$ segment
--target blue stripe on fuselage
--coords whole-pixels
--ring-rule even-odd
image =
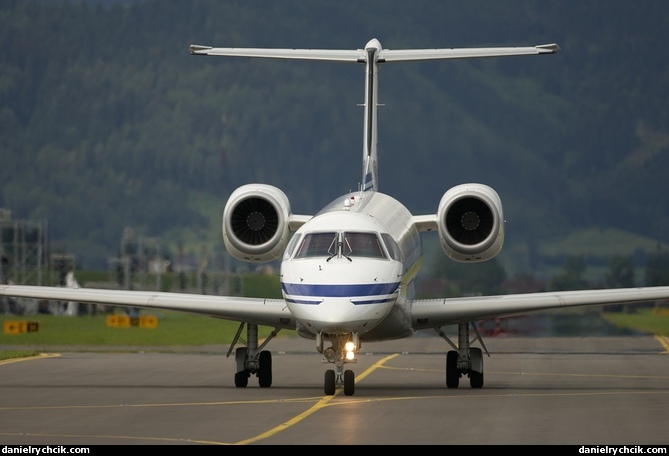
[[[351,303],[355,305],[380,304],[389,302],[394,301],[394,298],[380,298],[378,299],[356,300],[351,299]],[[286,302],[298,304],[313,305],[318,305],[323,302],[323,298],[315,300],[302,299],[286,298]]]
[[[334,298],[345,297],[356,297],[386,295],[396,292],[400,282],[394,282],[392,283],[370,284],[339,284],[335,285],[329,284],[304,284],[282,283],[283,292],[287,295],[307,297],[309,296],[327,298],[330,297]]]

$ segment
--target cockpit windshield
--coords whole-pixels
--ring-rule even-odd
[[[375,233],[353,232],[345,232],[344,237],[343,250],[342,254],[345,256],[375,258],[385,258],[379,239]]]
[[[311,233],[304,236],[304,239],[297,252],[294,258],[320,257],[318,256],[327,257],[336,255],[337,237],[337,233],[333,232],[323,232],[321,233]]]
[[[312,233],[306,234],[300,246],[295,255],[295,258],[326,257],[331,258],[340,254],[349,259],[352,257],[376,258],[382,259],[386,258],[380,239],[376,233],[366,232],[345,232],[341,233],[333,232],[323,232],[319,233]]]

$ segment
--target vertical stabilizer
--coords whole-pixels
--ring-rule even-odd
[[[190,54],[197,55],[306,60],[314,60],[365,64],[365,82],[363,155],[362,159],[362,191],[378,191],[377,121],[378,101],[378,78],[380,65],[384,63],[455,59],[553,54],[561,48],[556,44],[548,44],[535,46],[451,49],[411,49],[401,50],[383,49],[378,39],[374,38],[367,43],[364,49],[352,50],[286,49],[244,48],[221,48],[197,45],[190,45]]]
[[[376,39],[372,39],[365,46],[366,63],[365,76],[364,126],[364,130],[363,158],[362,162],[363,166],[362,173],[363,191],[377,191],[378,189],[377,123],[378,101],[378,82],[379,64],[378,57],[382,48],[380,42]]]

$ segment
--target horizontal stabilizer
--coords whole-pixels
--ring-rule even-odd
[[[342,62],[359,63],[365,61],[365,54],[363,50],[332,50],[310,49],[277,49],[255,48],[216,48],[208,46],[196,45],[192,45],[188,48],[191,54],[199,55],[265,58],[303,60],[335,61]]]

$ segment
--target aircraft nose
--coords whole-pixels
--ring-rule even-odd
[[[323,318],[322,318],[324,322],[333,323],[339,323],[347,321],[350,321],[350,313],[355,311],[355,306],[349,298],[325,298],[318,306]]]
[[[374,327],[386,316],[392,306],[388,303],[364,304],[357,304],[350,298],[325,298],[318,306],[318,318],[310,321],[321,331],[325,333],[334,333],[355,331],[361,334]]]

